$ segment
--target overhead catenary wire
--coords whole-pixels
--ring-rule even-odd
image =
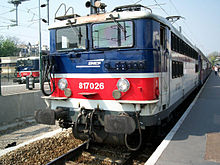
[[[4,20],[0,20],[1,23],[4,23],[7,24],[11,22],[5,22]]]
[[[0,5],[0,7],[11,9],[15,9],[13,7],[9,7],[2,5]]]
[[[21,34],[16,34],[16,38],[18,38],[22,37],[27,39],[28,41],[29,39],[34,37],[34,35],[30,34],[26,35],[25,33],[19,33]],[[1,29],[0,32],[0,36],[2,33],[2,35],[6,34],[4,32],[4,29]],[[10,26],[6,26],[4,27],[0,27],[3,28],[10,28]]]
[[[11,19],[4,17],[0,16],[0,18],[6,20],[11,21]]]
[[[26,14],[31,14],[32,15],[31,20],[31,22],[34,18],[35,17],[39,17],[37,13],[33,11],[36,9],[38,9],[38,7],[33,7],[31,8],[26,8],[25,10],[21,9],[18,9],[19,12],[28,13]],[[0,16],[4,14],[12,12],[12,10],[15,10],[15,8],[11,7],[3,6],[5,5],[0,5],[0,7],[7,8],[7,9],[11,9],[11,10],[0,14]],[[9,20],[10,22],[10,19],[2,17],[0,17],[6,20]],[[50,20],[52,20],[51,18]]]
[[[9,26],[6,25],[4,26],[0,26],[0,28],[7,28]]]
[[[178,10],[175,5],[172,1],[173,0],[169,0],[172,5],[176,11],[177,13],[177,14],[181,16],[180,12]]]
[[[29,21],[23,23],[26,25],[27,25],[28,28],[34,24],[38,22],[35,21],[39,21],[39,19],[35,20],[34,21],[35,16],[37,19],[38,15],[34,10],[39,8],[38,7],[34,7],[30,8],[26,8],[25,10],[21,9],[17,9],[20,11],[24,13],[26,13],[32,15]],[[3,28],[4,27],[8,29],[13,25],[13,19],[8,18],[1,16],[1,15],[5,15],[4,14],[12,12],[12,11],[16,9],[13,7],[9,7],[4,5],[0,5],[0,7],[8,9],[9,9],[11,10],[0,14],[0,18],[2,19],[0,20],[5,20],[9,22],[2,22],[3,24],[1,27]],[[21,24],[23,24],[22,22]]]
[[[0,24],[1,26],[0,27],[9,27],[11,24],[11,22],[7,22],[0,20]]]
[[[23,26],[25,25],[18,25],[17,28],[22,27],[22,29],[28,29],[29,30],[31,29],[34,30],[32,29],[37,30],[39,29],[36,27],[25,26],[27,25]],[[9,30],[11,28],[16,28],[11,26],[13,25],[4,25],[2,26],[1,27],[1,31],[5,29],[5,30]],[[48,29],[46,28],[42,28],[42,30],[44,33],[48,33]],[[17,35],[22,37],[25,35],[21,34],[17,34]]]
[[[35,13],[37,15],[36,13],[31,10],[39,8],[37,7],[32,7],[34,8],[25,9],[27,10],[19,9],[17,10],[20,12],[21,12],[30,13],[28,12]],[[5,8],[12,9],[10,10],[16,9],[14,7],[10,7],[2,5],[0,5],[0,7]]]
[[[157,1],[158,0],[154,0],[154,1],[160,8],[167,16],[170,16],[166,11]]]
[[[14,9],[11,10],[6,12],[0,13],[0,15],[4,15],[12,12],[13,10]]]
[[[133,4],[137,4],[141,2],[143,0],[138,0],[138,1]]]
[[[170,15],[157,1],[158,0],[154,0],[154,1],[160,8],[167,16],[171,16]],[[195,43],[191,37],[190,38],[186,32],[185,33],[183,29],[182,33],[195,45]],[[179,14],[181,17],[181,15],[174,3],[173,4],[172,0],[169,0],[175,10],[176,10],[177,14]],[[189,28],[186,22],[185,21],[184,19],[183,22],[186,26],[190,33],[194,36],[192,32],[191,33],[191,29],[190,31]],[[179,24],[176,22],[174,22],[175,25],[179,27]]]
[[[184,35],[186,35],[189,40],[195,45],[197,44],[195,43],[199,43],[201,45],[199,42],[199,41],[194,34],[190,28],[186,20],[184,18],[182,21],[189,32],[193,38],[189,37],[186,33],[186,32],[183,31]],[[177,14],[181,16],[182,15],[179,11],[176,6],[173,2],[174,1],[170,0],[169,1],[177,13]]]

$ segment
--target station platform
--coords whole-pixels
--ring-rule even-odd
[[[191,105],[187,110],[188,112],[184,113],[185,116],[180,119],[176,125],[167,136],[151,157],[145,164],[146,165],[154,164],[157,165],[219,165],[220,163],[220,76],[212,73],[206,83],[203,87],[200,93]]]

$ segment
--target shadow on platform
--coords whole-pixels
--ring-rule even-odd
[[[179,140],[186,139],[190,136],[204,136],[205,134],[212,133],[220,132],[220,77],[214,75],[216,74],[212,73],[205,86],[198,99],[186,118],[183,122],[176,134],[173,138],[172,140]]]

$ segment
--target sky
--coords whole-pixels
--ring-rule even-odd
[[[103,0],[101,1],[107,5],[106,11],[111,11],[117,6],[132,4],[137,3],[146,6],[150,7],[153,11],[153,13],[164,17],[176,15],[184,17],[178,21],[173,25],[177,28],[181,26],[183,34],[206,55],[207,55],[215,51],[220,52],[220,0],[141,0]],[[18,26],[11,26],[16,17],[16,13],[12,10],[15,9],[13,4],[8,3],[9,0],[1,0],[0,7],[0,36],[9,37],[14,37],[18,38],[20,42],[27,44],[30,42],[32,45],[39,42],[39,1],[40,1],[40,4],[46,4],[47,0],[32,0],[28,0],[24,2],[18,6]],[[67,8],[72,6],[74,9],[74,13],[78,14],[82,16],[89,14],[90,9],[85,7],[86,0],[61,0],[63,1],[55,0],[49,0],[49,21],[51,25],[54,21],[54,16],[56,11],[61,4],[62,3],[66,4]],[[41,31],[42,45],[49,45],[49,37],[48,24],[41,22]],[[41,19],[47,19],[47,8],[40,8],[41,15]],[[63,7],[56,15],[63,15]]]

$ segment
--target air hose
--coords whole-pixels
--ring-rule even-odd
[[[142,134],[140,124],[138,117],[138,112],[136,112],[136,118],[138,126],[139,134],[139,143],[137,147],[135,148],[133,148],[129,146],[127,138],[128,138],[128,134],[125,134],[125,144],[128,149],[132,151],[137,151],[140,147],[142,143]]]
[[[76,131],[79,132],[78,129],[78,125],[79,121],[82,116],[82,109],[81,109],[79,114],[78,115],[74,126],[75,126]]]
[[[42,71],[41,86],[42,93],[46,96],[50,96],[55,90],[55,81],[54,76],[55,68],[51,60],[49,60],[49,56],[44,56],[42,62],[42,69],[43,67]],[[45,89],[45,83],[48,83],[50,89],[49,91]]]
[[[96,110],[97,109],[93,109],[93,110],[90,115],[90,124],[89,131],[89,135],[91,139],[94,139],[93,134],[94,134],[93,131],[93,116]]]

